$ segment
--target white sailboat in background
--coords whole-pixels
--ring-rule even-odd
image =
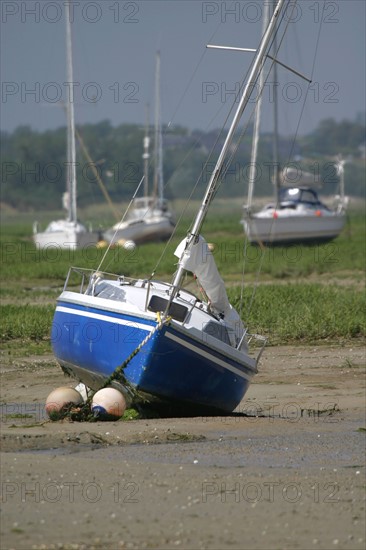
[[[336,196],[336,204],[333,210],[329,208],[319,199],[316,189],[316,176],[291,166],[284,168],[281,175],[279,170],[278,149],[278,114],[277,85],[273,89],[274,123],[274,136],[273,159],[274,173],[273,177],[274,193],[274,201],[255,213],[252,207],[254,184],[256,176],[256,166],[262,101],[260,97],[257,103],[255,113],[251,162],[251,168],[249,176],[248,201],[244,208],[244,214],[241,222],[250,243],[267,245],[318,242],[325,242],[336,238],[341,232],[345,224],[347,200],[344,187],[344,161],[338,160],[335,164],[340,180],[340,195]],[[273,47],[273,80],[277,84],[277,53],[276,38],[274,38]],[[264,76],[262,71],[258,89],[262,90],[264,82]],[[270,8],[267,4],[267,14]]]
[[[99,236],[97,232],[88,231],[77,219],[77,196],[76,163],[75,128],[74,107],[74,89],[71,85],[69,92],[69,97],[66,103],[67,125],[67,190],[63,195],[63,206],[68,212],[67,218],[53,221],[48,226],[44,232],[38,232],[38,224],[36,221],[33,228],[33,238],[37,248],[41,248],[53,246],[65,249],[77,249],[96,244],[99,240]],[[72,45],[71,30],[70,7],[69,3],[65,3],[66,31],[66,58],[67,63],[66,74],[68,82],[73,82]]]
[[[129,241],[138,244],[146,242],[166,240],[171,236],[175,226],[172,215],[167,201],[164,197],[163,164],[163,155],[160,98],[160,52],[157,52],[156,59],[155,88],[155,126],[154,149],[155,164],[154,171],[153,194],[149,196],[149,163],[150,155],[149,150],[150,142],[148,122],[144,139],[144,196],[135,198],[131,209],[128,213],[125,220],[116,224],[103,235],[104,239],[110,243],[117,243],[124,244]]]

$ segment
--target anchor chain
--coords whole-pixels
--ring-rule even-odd
[[[156,312],[158,322],[156,326],[126,359],[121,365],[119,365],[105,382],[101,389],[106,387],[114,380],[121,376],[123,377],[123,382],[128,384],[128,389],[132,389],[132,393],[137,396],[137,393],[128,382],[123,374],[123,370],[127,367],[129,363],[139,352],[154,335],[157,331],[161,330],[164,325],[168,325],[171,319],[171,317],[162,318],[160,312]]]
[[[106,388],[109,385],[115,380],[119,378],[120,380],[133,397],[137,397],[141,398],[138,391],[128,382],[123,372],[130,362],[148,342],[153,337],[155,333],[162,329],[163,326],[169,324],[171,320],[171,316],[163,317],[160,312],[156,313],[158,323],[154,328],[135,349],[113,372],[104,383],[100,389]],[[95,421],[94,415],[91,412],[90,406],[93,398],[96,392],[91,392],[86,401],[81,407],[68,409],[62,417],[68,417],[72,420],[81,421]]]

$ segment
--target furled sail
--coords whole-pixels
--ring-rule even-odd
[[[244,327],[238,313],[229,302],[224,283],[219,273],[213,256],[204,238],[200,235],[197,242],[188,249],[186,247],[187,239],[183,239],[176,249],[174,254],[180,258],[179,265],[188,271],[194,273],[207,296],[209,300],[212,311],[219,316],[228,330],[231,343],[236,348],[244,333]]]

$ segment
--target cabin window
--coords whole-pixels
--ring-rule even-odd
[[[297,201],[299,201],[300,197],[300,190],[297,188],[292,188],[288,189],[281,189],[280,194],[280,200],[284,202],[288,201],[292,202]]]
[[[314,204],[318,204],[318,200],[316,196],[313,192],[306,190],[307,191],[302,191],[301,200],[303,202],[305,202]]]
[[[203,331],[205,333],[229,345],[231,345],[227,329],[224,325],[218,323],[213,321],[210,321],[204,326]]]
[[[184,322],[188,312],[188,307],[182,305],[174,302],[172,302],[169,307],[168,314],[170,316],[174,319],[180,322]],[[148,307],[148,310],[156,313],[159,312],[165,312],[169,302],[168,300],[159,296],[153,295],[150,300]]]
[[[86,294],[92,295],[96,297],[108,299],[116,301],[125,301],[125,297],[126,295],[125,291],[121,288],[117,286],[112,285],[102,280],[93,284],[89,285],[88,290],[87,288]]]

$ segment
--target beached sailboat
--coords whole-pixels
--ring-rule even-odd
[[[258,211],[254,211],[252,202],[257,163],[257,155],[262,101],[260,97],[256,105],[254,123],[253,138],[248,190],[248,201],[244,208],[242,223],[246,234],[250,243],[268,245],[319,242],[325,242],[335,239],[340,233],[345,225],[347,200],[344,187],[344,161],[336,161],[336,167],[340,180],[340,194],[336,198],[336,206],[332,209],[320,201],[316,188],[316,175],[304,171],[299,167],[287,165],[280,174],[278,155],[278,113],[277,88],[275,84],[273,91],[274,123],[273,166],[274,201]],[[274,83],[277,83],[277,61],[272,66]],[[273,43],[273,55],[272,59],[276,59],[277,49],[275,36]],[[258,89],[262,90],[264,79],[262,71]]]
[[[347,199],[342,191],[337,198],[337,204],[334,209],[330,208],[320,200],[313,183],[314,178],[312,174],[296,170],[298,180],[295,185],[285,186],[288,181],[288,172],[285,168],[282,178],[282,183],[278,191],[278,198],[275,202],[268,204],[257,212],[252,212],[251,208],[245,207],[242,222],[250,243],[277,244],[286,244],[320,242],[325,242],[333,240],[341,233],[346,221],[346,211]],[[337,172],[343,180],[344,167],[342,163],[336,163]]]
[[[34,223],[33,232],[33,238],[37,248],[41,248],[52,246],[65,249],[77,249],[96,244],[99,239],[99,234],[88,229],[77,220],[77,196],[76,163],[75,128],[74,109],[74,89],[71,85],[69,92],[69,97],[66,103],[67,123],[67,155],[66,172],[67,190],[63,196],[63,206],[67,212],[67,218],[63,219],[52,221],[43,232],[38,231],[38,222]],[[70,4],[66,2],[65,6],[66,28],[66,74],[68,82],[73,82],[72,45],[71,31]]]
[[[236,129],[253,91],[252,83],[256,81],[262,69],[275,28],[276,19],[284,9],[287,0],[280,0],[257,50],[230,127],[208,184],[199,210],[187,236],[176,249],[175,254],[179,259],[177,270],[171,283],[146,278],[130,279],[123,276],[75,268],[71,268],[63,291],[58,299],[52,327],[52,342],[54,355],[64,371],[93,390],[112,385],[116,385],[129,401],[144,398],[166,404],[173,408],[183,406],[188,413],[194,410],[229,413],[236,408],[245,394],[256,371],[265,340],[262,336],[249,335],[238,314],[229,302],[225,288],[207,244],[201,234],[203,224],[223,174],[225,160],[231,148]],[[209,300],[203,301],[181,287],[187,271],[194,273]],[[79,290],[75,290],[77,275],[80,281]]]
[[[139,244],[146,242],[167,240],[174,230],[174,218],[167,201],[164,197],[163,164],[163,155],[160,98],[160,52],[157,52],[156,59],[155,84],[155,137],[154,152],[155,162],[154,171],[153,194],[149,196],[149,180],[150,138],[147,125],[144,141],[144,150],[143,154],[144,164],[144,193],[143,197],[134,198],[133,203],[124,220],[117,223],[103,234],[104,239],[110,243],[123,243],[130,241]]]

